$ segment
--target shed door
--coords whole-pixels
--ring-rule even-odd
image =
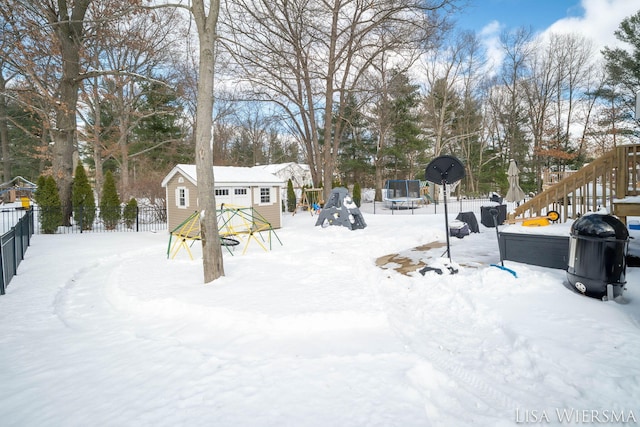
[[[215,189],[216,204],[219,208],[222,204],[233,205],[233,207],[251,207],[251,201],[250,192],[248,187],[221,187]]]
[[[245,207],[251,207],[251,198],[250,189],[247,187],[236,187],[230,190],[232,200],[230,203],[236,206]]]
[[[221,187],[215,189],[216,203],[218,210],[224,204],[234,208],[242,207],[247,208],[251,206],[251,195],[248,187]],[[226,223],[225,229],[221,231],[223,234],[229,232],[233,233],[245,231],[251,225],[246,214],[237,214],[227,211],[222,214],[222,218],[219,218],[220,226]]]

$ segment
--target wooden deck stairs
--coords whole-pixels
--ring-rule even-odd
[[[524,218],[541,216],[552,210],[557,211],[560,215],[559,221],[564,222],[570,219],[574,219],[587,212],[595,212],[602,208],[606,208],[611,213],[620,218],[626,224],[628,216],[640,216],[640,198],[634,199],[629,197],[640,196],[640,144],[618,146],[574,173],[568,176],[519,206],[511,213],[510,218]]]

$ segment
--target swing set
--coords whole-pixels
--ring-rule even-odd
[[[308,210],[312,216],[316,213],[321,209],[324,202],[322,199],[322,188],[303,188],[301,198],[295,209],[292,214],[293,216],[297,212],[298,208],[302,208],[304,210]]]
[[[252,207],[238,207],[224,204],[216,211],[220,242],[229,252],[233,257],[233,253],[230,248],[240,245],[242,240],[246,240],[242,254],[245,254],[249,244],[253,240],[266,251],[271,250],[272,234],[282,244],[270,223]],[[167,253],[167,257],[173,259],[183,247],[193,261],[193,256],[190,250],[195,241],[201,240],[200,213],[196,211],[171,231]],[[267,234],[266,239],[263,233]],[[264,245],[268,244],[268,248]]]

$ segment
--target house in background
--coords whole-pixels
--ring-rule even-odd
[[[252,207],[275,228],[282,228],[282,195],[281,190],[285,184],[283,180],[268,172],[258,168],[222,166],[214,166],[215,194],[218,209],[222,204],[244,207]],[[166,190],[167,222],[169,231],[173,230],[189,217],[193,213],[198,210],[196,165],[177,164],[162,181],[162,185]]]
[[[313,187],[313,182],[309,166],[305,164],[300,164],[293,162],[288,163],[261,165],[254,166],[254,168],[265,171],[277,176],[283,180],[283,185],[281,191],[283,200],[286,206],[287,204],[287,183],[289,179],[291,179],[293,187],[297,200],[301,200],[303,187]]]
[[[291,179],[295,191],[304,187],[302,186],[313,187],[313,183],[309,166],[304,164],[300,164],[293,162],[288,163],[261,165],[254,166],[255,169],[263,170],[277,176],[283,180],[286,187],[288,179]]]

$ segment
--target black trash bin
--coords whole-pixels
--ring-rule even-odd
[[[622,295],[626,281],[626,253],[628,248],[629,234],[625,225],[613,215],[592,213],[584,215],[574,222],[570,231],[569,254],[567,276],[569,283],[581,293],[594,298],[615,297]]]

